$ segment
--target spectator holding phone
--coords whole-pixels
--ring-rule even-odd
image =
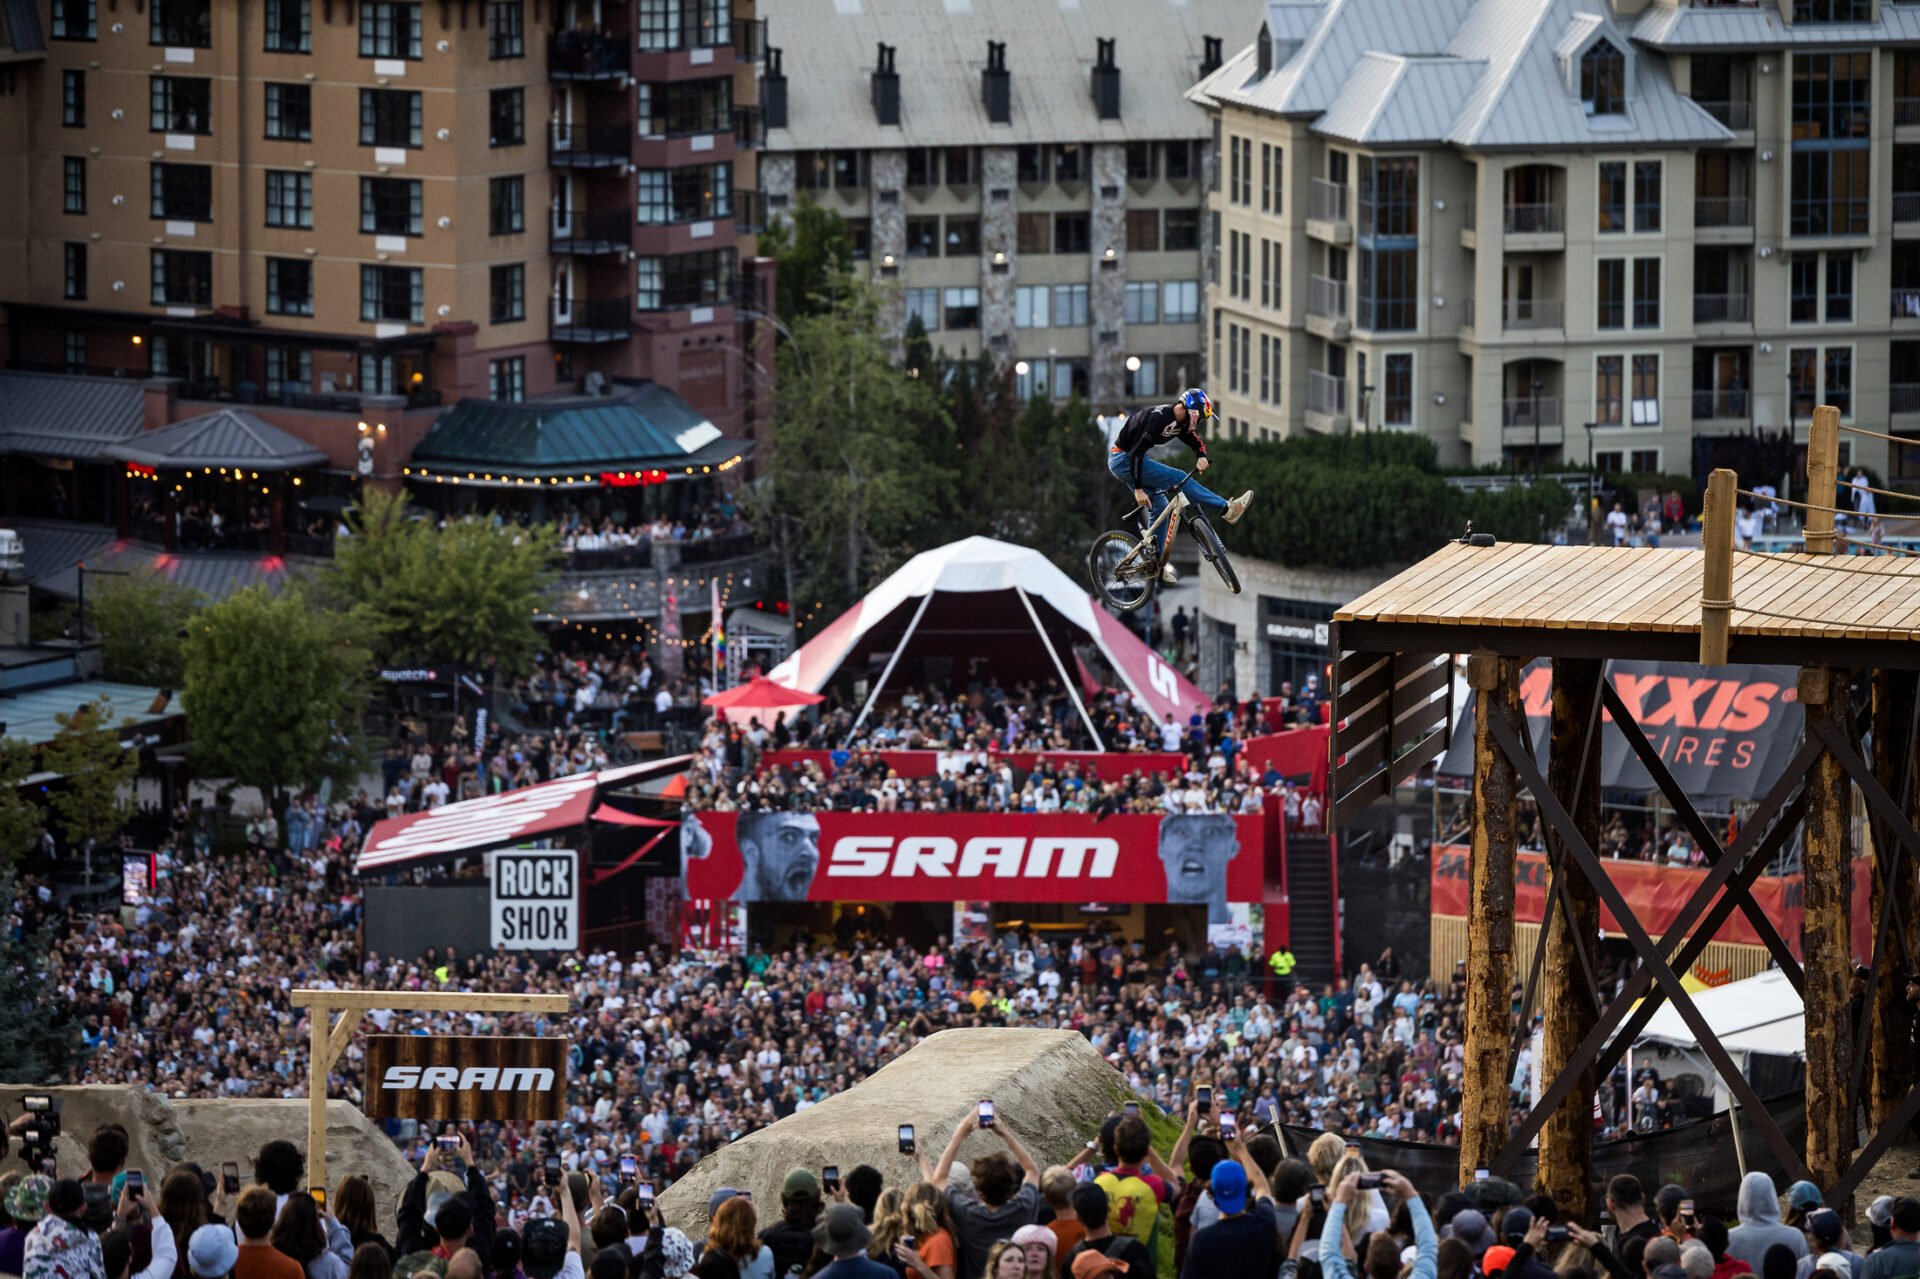
[[[1212,1224],[1196,1230],[1189,1241],[1181,1274],[1186,1279],[1225,1274],[1269,1275],[1276,1269],[1279,1221],[1267,1179],[1237,1136],[1221,1143],[1226,1156],[1213,1163],[1209,1172],[1209,1196],[1220,1217]]]
[[[1362,1181],[1378,1180],[1378,1185],[1390,1191],[1406,1204],[1414,1230],[1415,1252],[1409,1279],[1437,1279],[1438,1239],[1429,1212],[1412,1184],[1397,1171],[1387,1170],[1376,1175],[1349,1171],[1337,1182],[1322,1234],[1329,1241],[1340,1239],[1344,1230],[1346,1216],[1360,1191],[1375,1189],[1372,1185],[1362,1187]],[[1321,1250],[1320,1266],[1325,1279],[1353,1279],[1351,1267],[1341,1248],[1327,1246]]]
[[[981,1128],[978,1112],[967,1116],[954,1131],[937,1167],[927,1172],[924,1156],[915,1151],[930,1184],[945,1192],[954,1225],[959,1258],[959,1279],[981,1279],[992,1244],[1011,1237],[1020,1226],[1036,1223],[1039,1205],[1039,1166],[1003,1122],[994,1121],[989,1129],[1007,1146],[1007,1152],[991,1152],[968,1165],[974,1188],[972,1194],[949,1185],[953,1164],[964,1139]],[[981,1102],[981,1111],[987,1111],[991,1103]]]

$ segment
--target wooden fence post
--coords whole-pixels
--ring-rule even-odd
[[[1808,503],[1811,507],[1833,508],[1837,505],[1839,410],[1831,405],[1815,408],[1810,430],[1807,459]],[[1804,530],[1806,552],[1828,554],[1835,550],[1835,519],[1832,509],[1820,510],[1808,510]]]
[[[1711,473],[1705,496],[1703,523],[1704,574],[1701,601],[1701,623],[1698,662],[1706,666],[1725,665],[1728,661],[1732,599],[1732,558],[1733,554],[1736,475],[1731,469],[1718,468]]]
[[[1852,969],[1850,916],[1851,880],[1850,835],[1852,783],[1831,751],[1821,751],[1806,776],[1808,802],[1803,841],[1804,914],[1802,952],[1805,978],[1807,1123],[1805,1161],[1816,1185],[1834,1188],[1845,1173],[1855,1145],[1855,1128],[1849,1098],[1852,1057],[1850,990]],[[1813,735],[1815,720],[1826,719],[1844,728],[1848,716],[1851,672],[1842,668],[1802,667],[1798,683],[1798,699],[1805,709],[1808,735]],[[1846,1216],[1846,1204],[1829,1204]]]
[[[1528,732],[1519,694],[1520,660],[1478,650],[1468,658],[1468,681],[1475,694],[1475,742],[1468,933],[1465,1070],[1459,1162],[1461,1184],[1471,1184],[1475,1169],[1486,1168],[1504,1146],[1509,1129],[1509,1053],[1512,1031],[1513,943],[1518,810],[1515,770],[1492,733],[1491,720],[1498,715],[1521,736]]]

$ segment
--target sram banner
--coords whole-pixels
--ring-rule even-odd
[[[578,853],[570,850],[511,850],[489,855],[491,890],[491,945],[512,950],[578,949],[579,942],[579,908]]]
[[[564,1118],[569,1040],[564,1038],[378,1035],[367,1037],[365,1112],[370,1118],[493,1120],[555,1120]]]
[[[1082,814],[698,812],[682,830],[689,897],[769,902],[809,900],[1204,903],[1226,923],[1228,901],[1260,901],[1263,855],[1260,815],[1118,815],[1101,820]]]

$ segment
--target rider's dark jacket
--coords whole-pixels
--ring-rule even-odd
[[[1179,438],[1199,456],[1206,456],[1205,443],[1193,428],[1194,417],[1189,413],[1187,425],[1183,427],[1175,420],[1174,405],[1166,404],[1144,408],[1133,413],[1127,420],[1116,437],[1114,451],[1127,453],[1129,457],[1129,474],[1132,486],[1137,490],[1143,487],[1142,469],[1148,451],[1170,439]]]

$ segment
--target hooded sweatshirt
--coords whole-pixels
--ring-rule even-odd
[[[1737,1213],[1741,1224],[1729,1232],[1729,1240],[1725,1255],[1745,1262],[1756,1274],[1760,1273],[1766,1251],[1774,1244],[1783,1244],[1791,1250],[1797,1260],[1808,1255],[1808,1246],[1803,1232],[1781,1222],[1775,1185],[1768,1174],[1756,1171],[1747,1173],[1738,1196]]]

